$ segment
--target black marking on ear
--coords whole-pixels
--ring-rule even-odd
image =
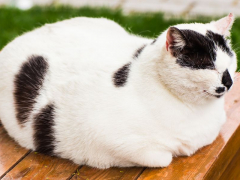
[[[230,75],[228,70],[225,70],[222,77],[222,84],[227,87],[228,91],[229,90],[233,83],[233,82]]]
[[[215,69],[214,62],[216,59],[216,49],[215,45],[213,41],[207,37],[199,33],[192,30],[180,30],[184,39],[186,43],[183,48],[179,49],[179,48],[170,47],[171,52],[173,50],[172,55],[177,58],[176,63],[183,67],[187,67],[195,70],[200,69]]]
[[[137,52],[135,52],[133,57],[136,58],[138,58],[141,53],[146,46],[147,45],[144,45],[142,46],[135,51]]]
[[[128,77],[130,69],[131,63],[131,62],[127,64],[122,67],[116,72],[114,73],[113,80],[115,86],[118,87],[122,87],[126,84]]]
[[[153,40],[151,44],[152,46],[157,40],[157,38]]]
[[[222,35],[214,33],[211,31],[207,31],[207,32],[206,36],[213,40],[218,47],[219,47],[231,57],[233,56],[233,53],[228,46],[226,40]]]
[[[15,88],[14,95],[16,107],[17,117],[19,123],[21,124],[25,123],[33,107],[36,102],[35,100],[38,95],[39,95],[39,91],[42,86],[45,74],[46,74],[48,68],[48,64],[44,58],[45,57],[39,56],[32,56],[30,57],[29,57],[28,61],[23,64],[19,72],[15,77]]]
[[[54,127],[54,114],[55,108],[53,104],[47,104],[34,118],[34,142],[37,153],[38,152],[49,155],[54,155],[54,150],[55,146],[54,143],[55,141],[53,125]]]

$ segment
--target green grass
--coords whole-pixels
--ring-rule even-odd
[[[85,7],[81,8],[77,8],[58,6],[50,6],[48,7],[35,7],[29,10],[25,11],[20,10],[15,8],[0,7],[0,50],[9,42],[17,36],[21,35],[23,33],[33,29],[42,25],[46,23],[52,23],[61,20],[79,16],[94,17],[105,17],[113,20],[117,22],[123,26],[126,30],[132,33],[140,35],[145,37],[149,37],[153,38],[158,36],[161,32],[169,27],[169,26],[185,22],[187,23],[194,22],[208,22],[217,18],[204,17],[200,17],[193,19],[189,20],[177,19],[171,19],[167,20],[163,18],[163,13],[132,13],[128,15],[124,15],[120,9],[94,8]],[[233,48],[238,51],[240,44],[240,18],[237,18],[232,29],[232,40]],[[238,56],[240,59],[240,52],[238,52]]]

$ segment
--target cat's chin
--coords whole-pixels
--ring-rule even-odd
[[[225,93],[219,94],[213,94],[205,90],[203,91],[206,95],[207,97],[208,95],[210,99],[215,98],[219,98],[223,97]]]

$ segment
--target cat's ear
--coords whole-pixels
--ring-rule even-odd
[[[181,30],[177,29],[179,28],[174,27],[170,27],[167,32],[166,39],[166,48],[168,52],[170,49],[170,52],[183,49],[183,48],[186,44],[186,41],[184,36],[181,31]]]
[[[234,22],[234,17],[232,13],[229,14],[229,15],[217,21],[211,22],[212,26],[213,24],[214,26],[218,32],[220,34],[226,37],[230,35],[230,31],[232,26]]]

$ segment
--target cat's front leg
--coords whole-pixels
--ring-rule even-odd
[[[171,163],[172,159],[172,154],[171,152],[163,151],[145,151],[140,154],[138,154],[138,153],[133,156],[132,157],[132,161],[138,165],[140,166],[151,167],[165,167],[169,165]]]

